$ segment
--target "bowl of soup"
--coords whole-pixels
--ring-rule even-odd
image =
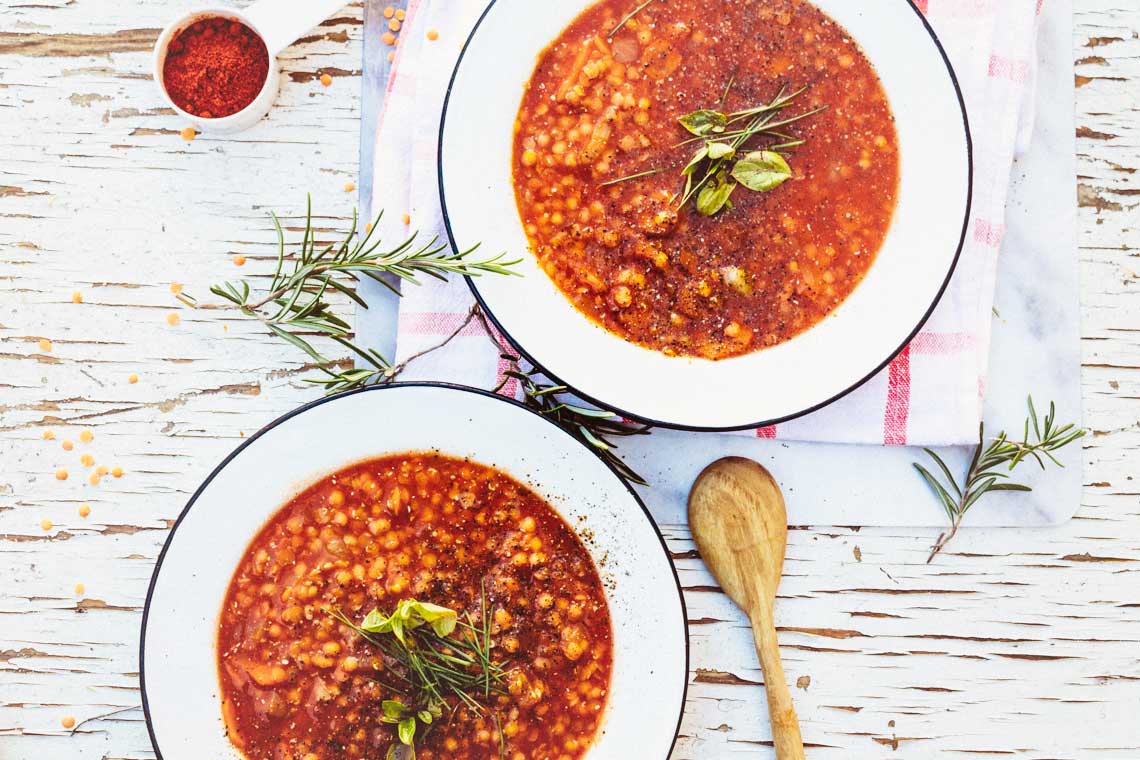
[[[505,757],[603,758],[667,756],[676,738],[687,679],[687,637],[680,588],[662,539],[638,498],[607,464],[548,420],[512,401],[474,390],[433,384],[404,384],[344,395],[312,404],[273,423],[246,442],[212,473],[181,514],[158,560],[145,606],[140,661],[145,715],[155,751],[163,760],[244,759],[337,760],[414,757],[429,760]]]
[[[906,0],[854,4],[835,0],[772,0],[745,2],[603,0],[554,3],[494,0],[473,32],[454,72],[441,127],[440,186],[449,233],[457,246],[471,241],[528,254],[520,266],[525,278],[470,280],[477,299],[505,336],[536,365],[588,398],[644,422],[693,429],[742,429],[808,413],[856,388],[893,358],[928,318],[953,273],[969,216],[972,169],[969,130],[954,72],[922,14]]]

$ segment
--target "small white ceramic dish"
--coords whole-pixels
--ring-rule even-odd
[[[964,105],[952,68],[928,23],[909,0],[814,0],[817,6],[846,28],[868,56],[880,76],[896,117],[901,159],[899,202],[888,236],[865,280],[834,313],[803,334],[777,347],[722,361],[667,356],[625,341],[581,315],[528,255],[521,265],[522,278],[479,278],[468,283],[502,333],[532,362],[585,397],[643,422],[689,429],[739,429],[786,420],[817,409],[860,386],[901,351],[933,311],[957,262],[969,217],[972,175],[971,143]],[[523,93],[539,54],[592,1],[493,0],[470,37],[453,75],[441,125],[440,187],[450,239],[462,248],[476,241],[493,250],[525,251],[528,245],[517,210],[511,176],[513,127]]]
[[[262,0],[242,10],[220,6],[203,7],[191,11],[175,19],[164,28],[157,39],[154,51],[153,77],[169,107],[199,131],[217,134],[226,134],[243,130],[258,122],[272,107],[280,88],[280,69],[276,57],[283,49],[345,5],[346,0]],[[215,118],[203,118],[182,110],[170,97],[164,85],[163,70],[169,45],[177,34],[201,19],[216,17],[237,21],[252,29],[265,43],[269,58],[269,67],[266,80],[256,98],[242,110],[228,116]]]
[[[688,650],[685,613],[679,583],[661,537],[637,496],[602,460],[551,422],[513,401],[472,389],[434,384],[396,384],[319,400],[275,421],[247,441],[214,470],[183,510],[161,553],[150,586],[142,623],[140,667],[144,709],[153,746],[160,760],[236,760],[241,757],[225,737],[219,694],[216,633],[222,602],[232,574],[252,538],[271,515],[307,485],[354,462],[395,452],[433,450],[500,468],[535,489],[573,526],[584,525],[592,534],[587,545],[603,577],[613,625],[614,665],[609,703],[598,741],[585,757],[589,760],[665,760],[676,738],[687,682]]]

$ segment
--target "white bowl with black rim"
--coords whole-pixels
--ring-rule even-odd
[[[242,757],[226,737],[220,697],[217,639],[220,612],[231,577],[251,541],[268,519],[305,487],[355,462],[401,452],[436,451],[498,468],[533,489],[575,529],[590,531],[587,547],[603,575],[613,630],[613,669],[609,700],[597,740],[584,757],[588,760],[634,757],[665,760],[676,739],[687,686],[688,646],[685,611],[678,580],[662,537],[636,494],[603,460],[549,420],[513,401],[483,391],[439,384],[415,383],[379,387],[316,401],[276,420],[244,443],[212,472],[181,513],[159,557],[145,602],[140,649],[140,671],[144,711],[154,749],[160,760],[237,760]]]
[[[964,102],[952,67],[932,29],[911,0],[816,0],[815,5],[847,29],[876,69],[896,119],[900,160],[898,203],[888,234],[866,277],[841,305],[813,327],[777,346],[720,361],[666,355],[622,339],[581,314],[528,254],[519,267],[524,277],[468,279],[477,300],[507,339],[534,364],[587,399],[641,421],[669,427],[700,430],[744,429],[798,417],[834,401],[866,382],[903,349],[927,320],[945,290],[962,248],[969,219],[973,171],[971,143]],[[539,55],[593,0],[538,3],[528,0],[492,0],[468,40],[453,75],[440,127],[439,184],[449,236],[461,247],[477,240],[492,250],[526,251],[529,245],[517,209],[511,174],[514,126],[522,96]]]

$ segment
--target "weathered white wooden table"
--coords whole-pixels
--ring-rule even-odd
[[[235,138],[180,140],[178,119],[161,108],[149,77],[151,45],[158,28],[190,2],[6,1],[0,9],[0,758],[152,758],[140,709],[137,670],[139,617],[154,559],[186,496],[242,436],[318,393],[299,380],[309,371],[295,351],[229,314],[178,308],[169,291],[172,281],[199,295],[220,278],[265,273],[271,258],[270,208],[296,216],[310,191],[325,229],[342,229],[354,198],[343,186],[356,180],[361,8],[353,5],[283,55],[287,82],[270,120]],[[1140,12],[1132,1],[1083,0],[1077,13],[1078,114],[1084,355],[1084,420],[1094,431],[1084,445],[1084,505],[1073,522],[1051,530],[966,530],[934,566],[924,564],[934,530],[794,529],[778,611],[785,658],[813,758],[935,757],[1140,758],[1140,218],[1140,37]],[[742,617],[713,585],[682,525],[664,525],[689,605],[693,673],[677,758],[770,757],[760,675]],[[91,486],[81,454],[124,473]],[[60,726],[66,715],[84,721],[73,735]],[[243,270],[230,261],[235,253],[249,257]]]

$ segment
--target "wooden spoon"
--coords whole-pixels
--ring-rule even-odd
[[[786,547],[787,521],[784,501],[779,487],[766,469],[754,461],[738,457],[726,457],[707,466],[696,479],[689,494],[688,508],[691,531],[704,562],[727,594],[749,617],[764,678],[776,755],[779,760],[804,760],[804,750],[798,721],[783,670],[773,618],[773,606],[781,577]]]

